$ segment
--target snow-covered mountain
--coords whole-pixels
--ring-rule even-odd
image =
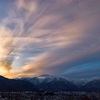
[[[49,77],[51,78],[46,78],[41,82],[42,83],[38,85],[39,88],[46,91],[76,91],[77,89],[77,87],[72,83],[62,78],[58,77],[51,77],[53,78]]]
[[[25,80],[29,81],[34,84],[36,85],[40,83],[46,82],[46,83],[56,80],[60,81],[63,80],[65,81],[67,79],[64,79],[64,78],[51,75],[43,74],[45,75],[41,75],[37,77],[28,78],[30,77],[22,78],[17,78],[17,80]]]
[[[89,82],[90,82],[90,80],[84,79],[77,80],[73,79],[75,80],[71,80],[69,81],[73,83],[78,87],[79,87],[83,86]]]
[[[37,89],[48,91],[91,91],[89,92],[94,91],[100,91],[100,79],[87,80],[83,79],[79,80],[74,80],[76,79],[72,80],[70,80],[72,79],[68,80],[62,77],[59,77],[51,75],[39,75],[41,76],[30,78],[21,78],[16,80],[22,80],[26,81],[25,80],[30,82],[36,86],[37,87],[39,88]]]
[[[38,87],[39,89],[47,91],[72,91],[77,90],[77,88],[72,82],[68,81],[65,79],[61,77],[57,77],[52,75],[41,75],[41,76],[30,78],[22,78],[19,80],[25,80],[29,81]]]
[[[20,80],[27,80],[36,85],[41,83],[44,82],[48,83],[54,81],[54,80],[59,81],[68,81],[76,85],[77,86],[82,86],[89,82],[90,80],[83,79],[79,80],[75,79],[68,79],[62,76],[57,76],[45,74],[44,74],[42,75],[41,75],[37,77],[27,78],[29,77],[25,78],[20,78]]]
[[[39,78],[37,77],[30,78],[26,77],[28,78],[21,78],[16,80],[25,80],[30,82],[34,84],[35,85],[39,84],[41,82]]]
[[[90,91],[92,92],[93,91],[97,91],[95,92],[99,91],[100,93],[100,79],[97,79],[93,80],[82,86],[81,86],[80,90],[84,91],[88,91],[86,92]]]

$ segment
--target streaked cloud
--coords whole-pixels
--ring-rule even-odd
[[[45,1],[37,0],[15,0],[17,1],[12,1],[6,2],[2,1],[1,4],[7,5],[8,9],[6,9],[6,16],[5,13],[2,19],[0,19],[1,24],[0,25],[0,42],[1,40],[0,47],[0,69],[7,70],[7,71],[1,74],[5,76],[10,78],[15,77],[22,77],[39,75],[44,74],[66,75],[74,77],[76,73],[81,77],[85,77],[84,76],[80,76],[81,72],[87,72],[88,73],[90,77],[98,76],[99,74],[95,72],[97,71],[92,71],[93,75],[90,75],[91,67],[87,69],[88,65],[88,63],[92,63],[94,65],[92,67],[96,67],[94,63],[95,62],[99,62],[100,58],[100,45],[100,38],[99,40],[100,32],[99,27],[100,9],[99,5],[100,1],[98,0],[83,0],[85,1],[79,0],[43,0]],[[13,5],[11,8],[8,6],[12,4]],[[83,69],[83,67],[88,70],[79,70]],[[0,7],[4,8],[3,6]],[[86,66],[81,66],[84,65]]]

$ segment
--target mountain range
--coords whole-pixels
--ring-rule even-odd
[[[29,77],[25,78],[9,79],[6,78],[2,76],[0,76],[0,91],[16,91],[14,92],[19,91],[50,91],[54,92],[67,91],[71,91],[69,92],[76,91],[92,92],[100,92],[100,79],[95,79],[88,82],[83,82],[85,84],[81,84],[83,83],[81,82],[76,83],[72,81],[70,81],[64,78],[60,77],[53,76],[49,75],[42,75],[38,77],[28,78]]]

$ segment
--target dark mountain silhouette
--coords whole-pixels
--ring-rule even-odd
[[[4,77],[0,76],[0,91],[36,91],[36,87],[31,83],[29,81],[19,80],[12,79],[8,79]]]

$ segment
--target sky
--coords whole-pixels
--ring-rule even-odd
[[[47,74],[59,76],[64,76],[67,78],[81,79],[88,78],[100,78],[100,0],[0,0],[0,75],[10,78],[27,77],[32,77]]]

